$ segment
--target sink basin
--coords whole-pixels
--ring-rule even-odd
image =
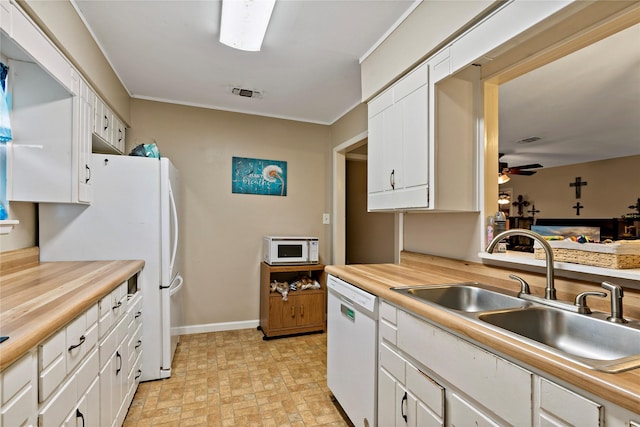
[[[526,301],[518,298],[489,290],[478,286],[478,283],[468,283],[434,286],[422,286],[393,288],[393,290],[400,293],[424,302],[435,304],[450,309],[470,313],[494,310],[512,309],[525,307],[529,305]]]
[[[616,324],[595,317],[547,307],[533,306],[527,308],[509,311],[478,314],[477,319],[549,347],[561,355],[585,366],[607,372],[617,372],[640,367],[640,329],[626,325]]]

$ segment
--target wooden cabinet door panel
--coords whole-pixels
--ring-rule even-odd
[[[283,300],[280,294],[270,296],[269,313],[269,323],[270,329],[278,329],[296,327],[296,316],[295,297],[288,297],[287,301]]]

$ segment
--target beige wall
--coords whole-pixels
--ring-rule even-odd
[[[29,247],[36,245],[37,226],[36,219],[36,205],[32,203],[18,202],[12,202],[10,205],[10,219],[16,219],[21,222],[14,227],[10,233],[5,235],[0,235],[0,252]]]
[[[491,0],[424,1],[410,14],[400,26],[393,31],[385,41],[362,62],[361,69],[362,100],[367,101],[382,89],[418,63],[442,47],[464,28],[466,28],[480,16],[501,2]]]
[[[69,0],[44,1],[40,0],[19,0],[18,2],[65,54],[70,61],[76,66],[103,99],[126,124],[130,124],[130,96],[95,42]]]
[[[394,263],[394,244],[395,222],[393,213],[367,213],[367,161],[347,161],[346,174],[346,230],[347,234],[346,257],[347,264],[368,263]]]
[[[163,156],[170,158],[180,171],[182,249],[184,264],[186,325],[250,321],[257,320],[259,315],[259,266],[262,255],[262,237],[268,234],[317,236],[321,238],[321,262],[329,258],[329,248],[324,238],[326,225],[322,225],[322,212],[330,212],[325,190],[330,181],[326,171],[330,169],[330,128],[326,126],[140,100],[132,100],[132,127],[128,144],[133,145],[139,139],[154,138]],[[231,194],[231,162],[233,156],[287,161],[288,180],[286,197]]]
[[[331,125],[331,132],[332,146],[335,147],[345,142],[362,133],[367,131],[368,127],[368,123],[367,104],[360,104],[354,108]]]
[[[509,182],[500,186],[501,189],[512,188],[514,201],[518,195],[523,195],[525,200],[535,204],[535,208],[541,211],[536,217],[543,218],[612,218],[630,212],[629,205],[634,205],[640,195],[640,155],[628,157],[543,169],[531,176],[512,175]],[[580,217],[576,216],[576,211],[572,206],[576,205],[575,188],[568,185],[574,182],[577,176],[589,184],[581,189],[580,204],[586,207],[580,210]],[[512,207],[512,215],[517,214],[517,207]]]

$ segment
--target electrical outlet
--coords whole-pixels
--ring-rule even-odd
[[[328,213],[323,213],[323,217],[322,217],[324,226],[325,225],[330,224],[330,214]]]

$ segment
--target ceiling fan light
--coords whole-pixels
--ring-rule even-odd
[[[261,47],[275,4],[275,0],[222,0],[222,6],[220,32],[220,42],[233,48],[246,51],[259,51]]]
[[[499,173],[498,180],[498,184],[503,184],[507,182],[511,179],[507,174],[503,173]]]

